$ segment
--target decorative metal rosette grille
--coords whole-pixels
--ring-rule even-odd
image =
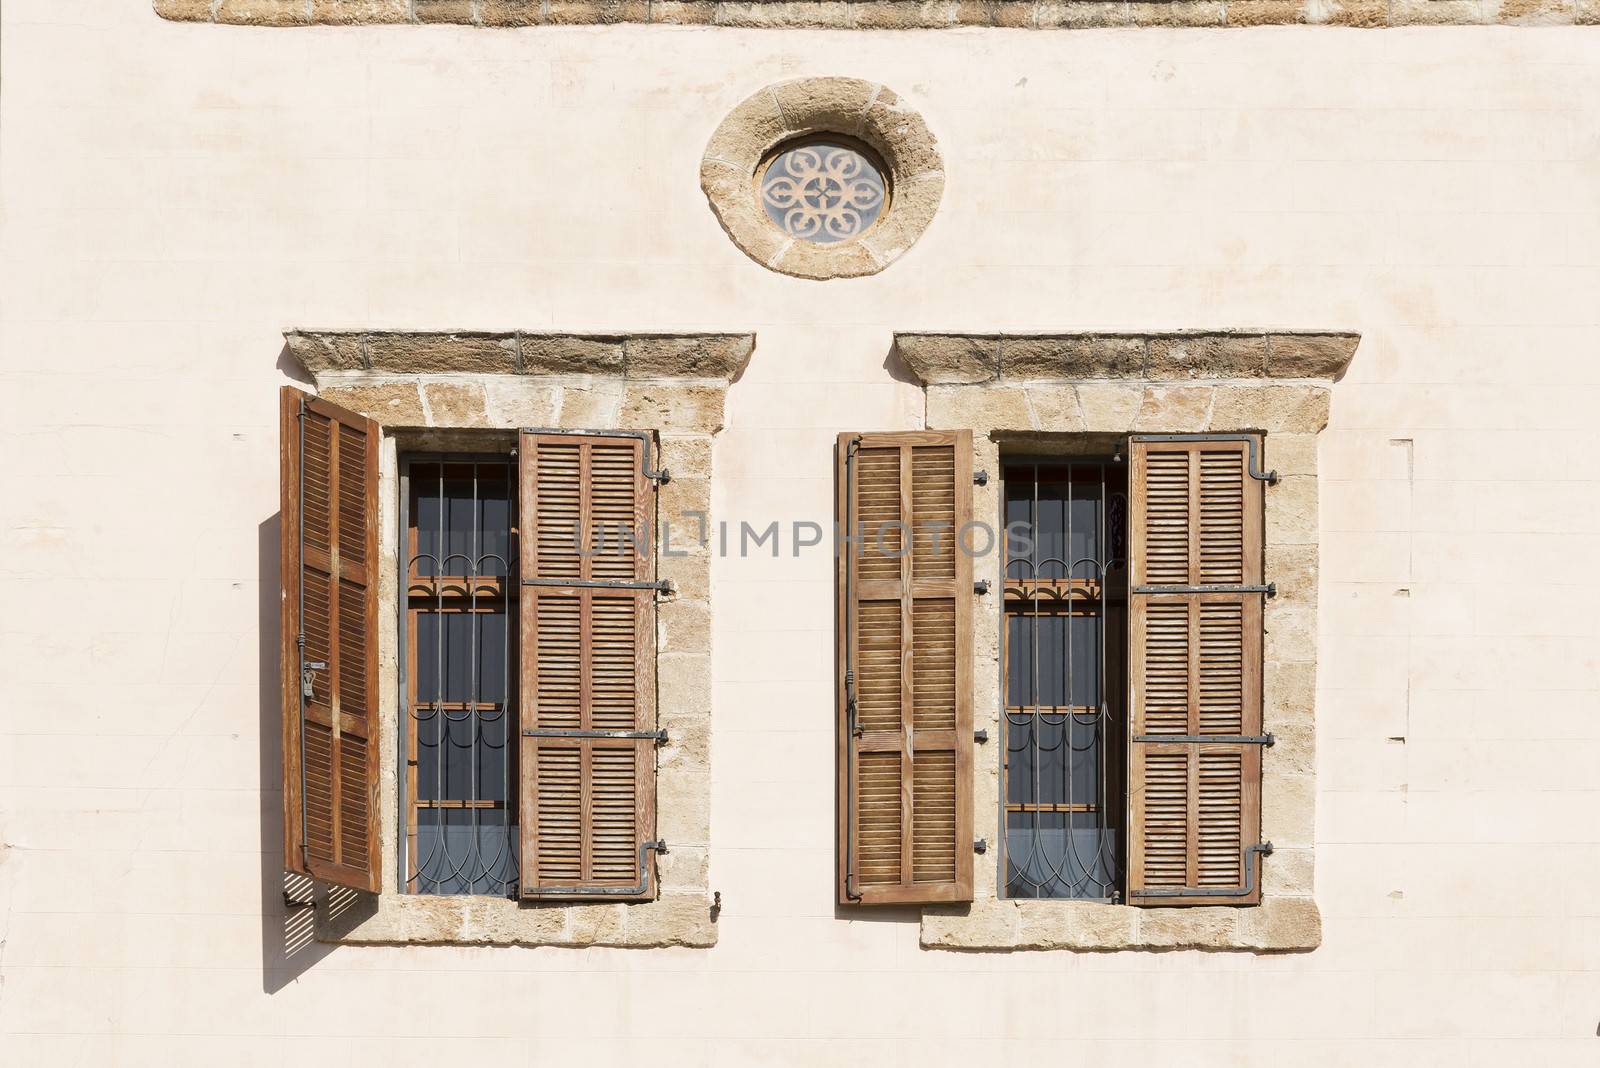
[[[792,238],[828,245],[847,240],[862,234],[880,217],[886,202],[886,187],[883,174],[865,154],[845,144],[815,142],[783,150],[772,160],[761,181],[761,198],[768,216]]]

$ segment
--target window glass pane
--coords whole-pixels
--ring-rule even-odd
[[[516,836],[510,831],[506,809],[424,809],[419,812],[416,841],[417,862],[411,884],[412,891],[427,894],[505,894],[518,878]]]

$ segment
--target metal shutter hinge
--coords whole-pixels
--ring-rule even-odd
[[[980,595],[986,595],[990,592],[991,584],[989,580],[985,579],[974,582],[974,593]]]
[[[983,744],[987,743],[989,739],[989,735],[987,729],[979,729],[975,731],[974,738],[975,742],[979,744]]]
[[[983,470],[979,470],[974,473],[973,478],[974,484],[981,486],[986,486],[989,481],[989,476],[987,471]]]
[[[985,854],[987,851],[987,840],[979,838],[975,840],[973,846],[975,854]]]

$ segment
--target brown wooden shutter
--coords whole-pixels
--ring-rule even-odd
[[[378,821],[378,454],[381,432],[376,422],[286,386],[280,391],[281,601],[285,865],[289,871],[358,890],[378,892],[381,879]]]
[[[839,512],[844,532],[864,538],[841,546],[839,558],[839,901],[857,904],[903,904],[964,901],[972,899],[972,560],[958,543],[971,514],[972,444],[970,431],[841,434],[838,445]],[[982,551],[986,535],[967,531],[975,549]]]
[[[645,473],[650,448],[643,435],[523,431],[520,444],[521,690],[521,885],[524,896],[637,900],[653,896],[655,809],[655,529],[655,483]]]
[[[1254,476],[1258,441],[1242,436],[1171,436],[1135,436],[1131,443],[1131,553],[1130,668],[1132,695],[1129,804],[1129,899],[1138,906],[1253,904],[1259,901],[1260,822],[1262,618],[1263,479]]]

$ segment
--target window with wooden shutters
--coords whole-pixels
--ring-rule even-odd
[[[1131,569],[1130,652],[1132,703],[1130,760],[1129,901],[1140,906],[1258,903],[1260,856],[1271,849],[1259,840],[1262,737],[1262,605],[1270,589],[1262,584],[1263,497],[1266,477],[1259,472],[1257,439],[1241,435],[1133,436],[1130,452]]]
[[[971,518],[972,446],[970,431],[842,434],[838,444],[839,512],[844,535],[839,556],[840,710],[839,735],[839,893],[841,902],[859,904],[924,903],[972,900],[972,745],[971,557],[961,544]]]
[[[378,844],[378,641],[377,458],[380,436],[376,422],[286,386],[280,393],[281,569],[285,859],[287,870],[342,886],[377,893],[382,870]]]
[[[644,434],[523,431],[519,447],[521,523],[521,894],[565,898],[636,899],[652,897],[655,812],[655,602],[658,589],[653,550],[656,476],[649,470],[650,442]]]

